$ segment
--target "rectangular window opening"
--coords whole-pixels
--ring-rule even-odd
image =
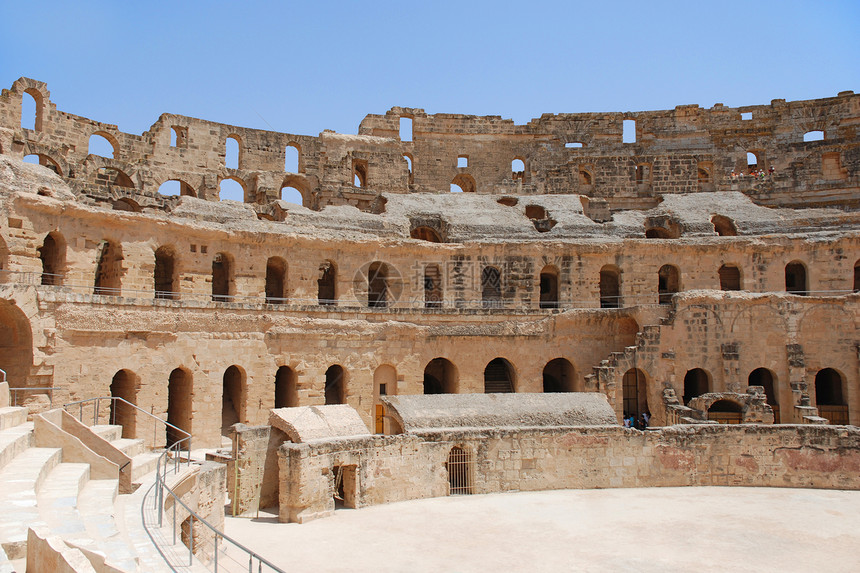
[[[636,121],[631,119],[627,120],[623,120],[623,132],[622,139],[623,143],[636,143]]]

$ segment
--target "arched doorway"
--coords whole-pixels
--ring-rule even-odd
[[[807,274],[805,265],[797,260],[786,265],[785,270],[785,288],[788,293],[800,295],[804,295],[808,294]]]
[[[28,380],[33,362],[33,353],[32,332],[29,320],[22,310],[12,301],[6,300],[0,300],[0,368],[6,371],[9,387],[18,388],[28,386]],[[39,387],[43,384],[35,384]]]
[[[543,390],[545,393],[568,392],[575,392],[575,378],[573,366],[567,359],[561,358],[557,358],[548,362],[545,366],[543,372]]]
[[[122,265],[123,259],[121,246],[116,243],[106,240],[101,242],[99,249],[99,255],[94,284],[93,294],[99,295],[118,296],[121,294],[121,279],[123,271]]]
[[[137,395],[139,387],[139,378],[131,371],[124,369],[119,371],[113,376],[110,388],[110,396],[121,400],[111,400],[110,419],[112,424],[122,426],[122,438],[136,438],[136,410],[129,404],[136,405]]]
[[[63,281],[65,269],[66,249],[66,243],[63,237],[57,232],[51,232],[45,238],[42,245],[38,250],[42,266],[41,285],[61,285]]]
[[[691,399],[709,392],[710,384],[710,376],[706,371],[700,368],[696,368],[688,370],[684,378],[684,389],[683,400],[685,405],[688,405]]]
[[[231,300],[233,292],[233,264],[232,257],[226,253],[217,253],[213,259],[212,266],[212,301],[219,302],[227,302]]]
[[[473,463],[471,454],[460,446],[453,446],[449,453],[447,461],[445,465],[448,475],[449,491],[449,495],[467,495],[472,493],[472,470]]]
[[[298,406],[298,399],[297,376],[294,370],[287,366],[282,366],[277,369],[275,380],[275,397],[274,408],[293,407]]]
[[[599,278],[600,308],[621,308],[620,287],[620,271],[615,267],[608,265],[600,269]]]
[[[742,409],[740,404],[729,400],[718,400],[711,405],[708,410],[708,420],[715,421],[721,424],[740,424],[742,420]]]
[[[559,308],[559,289],[558,270],[553,266],[546,266],[541,272],[539,278],[539,285],[540,293],[539,308]]]
[[[169,246],[161,246],[155,252],[154,287],[156,299],[162,299],[173,300],[177,299],[179,290],[177,282],[175,252],[173,248]]]
[[[318,288],[318,305],[334,305],[336,300],[336,266],[332,261],[326,260],[321,263],[319,267]]]
[[[267,304],[284,304],[286,301],[286,279],[287,265],[285,260],[280,257],[271,257],[267,260],[265,290]]]
[[[671,303],[672,296],[680,291],[680,272],[676,266],[667,264],[662,266],[658,272],[658,303],[663,305]]]
[[[639,368],[631,368],[624,374],[622,386],[623,400],[623,415],[625,419],[631,416],[638,422],[643,414],[648,413],[650,414],[647,402],[647,388],[645,375]]]
[[[774,424],[780,424],[780,410],[778,402],[778,397],[775,386],[775,378],[772,372],[766,368],[761,367],[754,370],[749,374],[748,381],[748,386],[760,386],[764,388],[767,402],[771,407],[773,411],[774,420]]]
[[[816,404],[820,416],[828,419],[831,424],[838,425],[849,425],[849,414],[844,392],[844,380],[841,374],[833,368],[824,368],[815,375],[815,388]]]
[[[223,436],[227,436],[232,425],[246,420],[246,387],[245,372],[236,365],[231,365],[225,372],[223,376],[222,395],[222,419],[221,428]]]
[[[192,430],[192,420],[193,386],[191,373],[182,368],[177,368],[170,373],[168,383],[168,423],[190,434]],[[175,431],[168,425],[166,432],[167,446],[171,445],[185,437],[185,435]]]
[[[511,393],[515,392],[513,367],[505,358],[495,358],[486,365],[484,372],[484,381],[485,393]]]
[[[327,370],[325,374],[325,405],[338,404],[346,404],[346,399],[345,372],[342,366],[338,365],[332,365]]]
[[[430,361],[425,368],[423,382],[424,394],[438,394],[457,393],[458,375],[457,369],[452,362],[444,358],[438,357]]]

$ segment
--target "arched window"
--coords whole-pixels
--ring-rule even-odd
[[[433,264],[427,264],[424,270],[424,304],[425,308],[441,308],[443,299],[442,278],[439,265]]]
[[[456,393],[458,389],[458,373],[457,369],[452,362],[444,358],[438,357],[430,361],[424,369],[423,386],[423,394],[431,394]]]
[[[593,183],[593,176],[591,170],[588,168],[581,166],[579,169],[579,176],[580,184],[586,186],[591,186]]]
[[[296,143],[289,143],[285,149],[285,172],[290,173],[301,173],[300,152],[300,146]]]
[[[246,381],[246,376],[244,370],[234,364],[227,368],[223,376],[222,399],[222,412],[221,433],[223,437],[229,435],[229,429],[234,424],[247,421],[246,414],[246,398],[247,394]]]
[[[48,156],[43,154],[28,154],[23,159],[24,162],[45,167],[58,175],[62,176],[63,174],[59,165],[55,160]]]
[[[759,386],[764,388],[768,405],[772,407],[774,418],[774,424],[780,424],[780,411],[778,401],[778,397],[774,381],[774,375],[769,369],[761,367],[754,370],[749,374],[748,381],[748,386]]]
[[[684,392],[683,396],[684,404],[689,404],[691,399],[709,392],[710,384],[710,376],[706,371],[700,368],[696,368],[688,370],[684,378]]]
[[[786,265],[785,270],[785,290],[791,294],[804,295],[808,294],[808,288],[806,268],[804,264],[798,261],[794,261]]]
[[[155,252],[154,287],[156,299],[176,300],[179,296],[179,287],[177,277],[175,252],[173,248],[169,246],[161,246]]]
[[[368,184],[368,164],[367,160],[355,159],[353,161],[353,186],[360,188],[365,188]]]
[[[409,154],[404,154],[403,157],[407,165],[408,181],[409,185],[414,183],[413,162],[413,157]]]
[[[42,265],[41,284],[54,286],[61,285],[64,277],[66,252],[66,243],[62,236],[56,232],[51,232],[45,238],[42,245],[38,250]]]
[[[648,412],[646,379],[644,373],[637,368],[632,368],[625,373],[622,384],[623,398],[623,415],[625,419],[631,416],[638,422],[643,413]]]
[[[326,370],[325,377],[325,405],[336,404],[346,404],[346,396],[345,373],[343,367],[339,365],[333,365]]]
[[[547,309],[559,308],[559,289],[558,270],[553,266],[548,265],[541,270],[539,277],[539,286],[540,294],[539,307]]]
[[[845,399],[844,379],[840,373],[832,368],[824,368],[815,375],[815,389],[816,405],[820,416],[828,419],[831,424],[838,425],[846,425],[850,423],[848,408]]]
[[[158,193],[163,196],[186,196],[197,197],[196,191],[187,183],[178,179],[172,179],[166,181],[159,186]]]
[[[244,183],[237,178],[225,178],[219,182],[219,200],[230,200],[240,202],[245,202],[245,192]]]
[[[456,192],[455,187],[459,188],[460,192],[476,192],[476,182],[472,176],[464,173],[459,174],[453,179],[452,184],[451,192]]]
[[[319,268],[318,287],[318,305],[334,305],[336,301],[336,268],[333,262],[327,260],[322,262]]]
[[[284,259],[280,257],[271,257],[267,260],[266,273],[266,281],[265,285],[266,301],[269,304],[284,304],[286,301],[286,281],[287,265]]]
[[[449,495],[468,495],[472,493],[472,475],[474,463],[471,454],[459,446],[454,446],[450,451],[445,465],[448,475],[449,491]]]
[[[509,362],[503,358],[495,358],[486,365],[484,372],[484,387],[485,393],[511,393],[515,391],[515,384],[513,368]]]
[[[718,400],[711,405],[708,409],[708,420],[715,421],[721,424],[740,424],[742,421],[742,408],[740,404],[730,400]]]
[[[193,398],[193,383],[191,373],[182,368],[177,368],[170,373],[168,383],[168,412],[167,421],[170,425],[166,427],[166,442],[168,446],[184,438],[184,434],[175,431],[172,426],[190,434],[192,430]]]
[[[658,304],[670,304],[673,295],[680,291],[680,271],[673,265],[663,265],[658,272]]]
[[[297,188],[290,186],[286,186],[281,189],[280,194],[280,199],[283,201],[295,204],[300,206],[304,206],[304,199],[302,194]]]
[[[43,119],[43,96],[39,91],[33,88],[27,88],[22,95],[21,122],[21,127],[35,131],[41,131]]]
[[[287,366],[282,366],[277,369],[275,380],[275,395],[274,408],[294,407],[299,405],[297,381],[297,375],[295,371]]]
[[[99,249],[99,253],[94,285],[93,294],[99,295],[118,296],[121,294],[121,279],[123,272],[122,262],[123,258],[121,246],[115,243],[106,240],[101,242]]]
[[[614,266],[606,265],[600,271],[599,276],[600,308],[621,308],[620,285],[620,271]]]
[[[109,158],[115,158],[117,149],[114,143],[103,134],[95,133],[90,136],[88,144],[88,154]]]
[[[482,298],[482,305],[486,308],[496,308],[501,307],[501,293],[502,293],[500,272],[496,267],[490,266],[483,267],[481,278]]]
[[[368,288],[368,306],[373,307],[386,307],[388,304],[388,266],[380,262],[372,262],[368,270],[367,286]]]
[[[231,135],[226,138],[225,147],[225,167],[229,169],[239,169],[241,166],[241,139],[236,135]]]
[[[515,158],[512,162],[511,169],[512,175],[512,179],[516,180],[519,179],[524,179],[525,169],[525,165],[524,161],[520,158]]]
[[[548,362],[543,369],[543,392],[547,393],[568,392],[572,392],[576,391],[575,375],[573,366],[567,359],[561,358],[557,358]]]
[[[747,165],[748,169],[752,170],[757,168],[759,164],[759,159],[757,153],[753,152],[747,152],[746,157],[747,155]]]
[[[225,253],[217,253],[213,259],[212,268],[212,301],[219,302],[227,302],[232,299],[233,291],[233,264],[232,257]]]
[[[714,215],[711,219],[715,232],[720,236],[737,236],[737,229],[734,223],[730,218],[720,215]]]
[[[117,372],[113,377],[110,387],[110,395],[117,400],[111,400],[110,415],[110,423],[122,426],[122,438],[136,438],[136,411],[132,406],[137,404],[137,393],[139,389],[139,379],[133,372],[124,369]]]
[[[739,267],[732,265],[722,265],[718,272],[720,284],[720,289],[724,291],[737,291],[741,290],[741,277]]]

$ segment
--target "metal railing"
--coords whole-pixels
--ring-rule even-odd
[[[49,400],[50,407],[53,407],[53,392],[59,389],[52,387],[20,387],[14,388],[10,387],[9,390],[12,397],[12,406],[17,406],[19,402],[19,394],[26,393],[32,392],[40,393],[48,392]],[[4,373],[4,382],[5,380],[5,371]]]

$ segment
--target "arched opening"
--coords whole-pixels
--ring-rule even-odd
[[[300,150],[300,146],[294,142],[287,145],[285,149],[285,172],[290,173],[301,173]]]
[[[179,298],[179,287],[177,274],[175,250],[169,246],[161,246],[155,252],[154,285],[155,295],[155,299],[176,300]]]
[[[369,266],[367,279],[368,297],[368,307],[386,307],[388,304],[388,266],[384,263],[376,261]]]
[[[579,181],[581,185],[587,186],[591,186],[593,183],[593,177],[592,173],[589,169],[584,167],[579,167]]]
[[[441,238],[435,230],[427,226],[418,226],[410,231],[410,238],[422,240],[434,243],[442,243]]]
[[[819,141],[823,141],[825,137],[824,131],[820,130],[813,130],[805,133],[803,137],[803,141],[806,142]]]
[[[720,285],[720,289],[724,291],[737,291],[741,290],[741,278],[740,269],[734,265],[722,265],[718,271]]]
[[[21,127],[35,131],[41,131],[43,119],[43,97],[40,91],[33,88],[27,88],[22,95],[21,118]]]
[[[687,371],[684,378],[684,392],[683,396],[684,404],[688,405],[691,399],[709,392],[710,384],[710,376],[706,371],[700,368],[695,368]]]
[[[280,191],[280,200],[300,206],[304,206],[304,199],[302,193],[297,188],[290,186],[284,186]]]
[[[626,419],[632,416],[637,424],[645,412],[650,414],[647,402],[647,391],[646,378],[643,372],[637,368],[630,368],[624,375],[622,383],[623,403],[623,417]]]
[[[845,399],[843,376],[833,368],[824,368],[815,375],[815,397],[819,415],[829,420],[830,424],[839,425],[846,425],[850,423],[848,409]]]
[[[721,215],[714,215],[711,219],[715,232],[720,236],[737,236],[737,229],[732,219]]]
[[[239,169],[241,164],[241,141],[238,135],[231,135],[226,138],[225,145],[225,167],[229,169]]]
[[[786,265],[785,270],[785,288],[788,293],[799,295],[806,295],[808,291],[807,274],[805,265],[797,260]]]
[[[228,436],[230,427],[237,423],[246,421],[246,387],[245,372],[236,365],[232,365],[226,369],[223,376],[222,397],[221,432],[222,436]]]
[[[123,258],[121,245],[105,240],[100,243],[98,260],[94,282],[94,287],[93,294],[99,295],[118,296],[121,294],[121,279],[123,272]]]
[[[233,266],[232,257],[225,253],[217,253],[213,259],[212,266],[212,301],[217,302],[229,302],[233,297]]]
[[[519,158],[512,159],[511,170],[511,176],[513,180],[524,179],[525,169],[525,163],[523,159]]]
[[[620,285],[620,270],[616,267],[607,265],[600,270],[599,279],[600,308],[621,308]]]
[[[557,358],[548,362],[543,369],[543,392],[548,393],[571,392],[575,392],[575,378],[573,365],[567,359],[561,358]]]
[[[345,371],[341,365],[332,365],[327,370],[325,374],[325,405],[338,404],[346,404],[346,398]]]
[[[11,388],[27,386],[31,368],[33,364],[33,353],[32,332],[29,319],[20,308],[11,301],[0,299],[0,368],[6,371],[6,378]]]
[[[267,260],[266,271],[266,279],[265,286],[266,302],[269,304],[284,304],[286,301],[286,281],[287,265],[285,259],[278,257],[271,257]]]
[[[751,151],[746,153],[747,159],[747,168],[751,171],[758,168],[759,163],[759,159],[757,153]]]
[[[110,417],[111,424],[122,426],[122,438],[136,438],[136,411],[130,404],[136,405],[139,386],[139,379],[133,372],[124,369],[119,371],[113,376],[110,388],[110,394],[112,398],[118,398],[118,400],[111,400]]]
[[[484,389],[485,393],[511,393],[515,391],[515,383],[513,369],[512,365],[505,358],[495,358],[486,365],[484,372]]]
[[[115,143],[103,133],[95,133],[90,136],[88,143],[88,154],[108,158],[115,158],[117,149]]]
[[[449,495],[468,495],[472,493],[472,486],[471,479],[473,462],[470,453],[459,446],[453,446],[449,453],[447,461],[445,465],[448,475]]]
[[[699,166],[697,169],[697,183],[701,184],[711,183],[711,174],[709,169],[704,167]]]
[[[218,196],[220,201],[228,200],[240,202],[245,202],[245,197],[246,197],[244,185],[238,178],[230,177],[221,180],[219,184],[219,194]]]
[[[412,184],[414,183],[413,160],[412,156],[409,154],[403,154],[403,158],[407,165],[408,183]]]
[[[192,430],[192,418],[193,388],[192,377],[190,373],[182,368],[176,368],[170,374],[168,384],[168,417],[167,421],[171,426],[167,426],[166,431],[167,446],[171,445],[186,437],[170,427],[174,426],[190,434]]]
[[[58,163],[47,155],[41,154],[28,154],[23,159],[24,162],[42,166],[49,169],[58,175],[63,175],[62,171]]]
[[[158,193],[163,196],[186,196],[197,197],[196,191],[187,182],[177,179],[171,179],[166,181],[159,186]]]
[[[61,285],[64,277],[66,253],[66,243],[63,237],[57,232],[51,232],[45,238],[42,245],[38,250],[42,265],[41,284],[51,286]]]
[[[673,265],[663,265],[658,272],[658,304],[670,304],[672,298],[680,289],[680,272],[678,268]]]
[[[742,408],[740,404],[730,400],[718,400],[709,407],[707,416],[708,420],[715,421],[721,424],[740,424],[742,420]]]
[[[458,187],[461,192],[476,192],[476,182],[472,176],[464,173],[461,173],[453,178],[451,191],[456,193],[454,187]]]
[[[502,293],[500,271],[495,267],[491,266],[487,266],[483,268],[481,276],[482,300],[482,304],[484,308],[496,308],[501,307],[501,291]]]
[[[443,299],[442,278],[440,267],[436,264],[427,264],[424,269],[424,304],[425,308],[441,308]]]
[[[334,305],[336,301],[336,267],[332,261],[327,260],[322,262],[319,268],[318,287],[318,305]]]
[[[423,386],[423,394],[444,394],[457,393],[458,387],[458,373],[457,369],[452,362],[444,358],[438,357],[430,361],[424,369]]]
[[[132,199],[127,197],[123,197],[112,202],[112,209],[118,211],[131,212],[140,213],[142,210],[141,206],[135,201]]]
[[[293,369],[287,366],[280,366],[276,372],[275,381],[275,395],[274,408],[294,407],[299,405],[297,374]]]
[[[763,387],[766,395],[766,400],[773,410],[774,420],[775,425],[780,423],[780,412],[773,374],[769,369],[761,367],[752,371],[748,377],[748,386],[759,386]]]
[[[385,409],[380,399],[383,396],[397,394],[397,371],[393,366],[385,364],[378,367],[374,372],[373,382],[374,386],[374,433],[379,434],[386,433]]]
[[[355,187],[362,188],[366,187],[368,183],[368,164],[367,160],[355,159],[353,161],[353,184]]]
[[[559,287],[558,270],[554,266],[548,265],[541,270],[539,277],[539,307],[545,309],[553,309],[559,307]]]

